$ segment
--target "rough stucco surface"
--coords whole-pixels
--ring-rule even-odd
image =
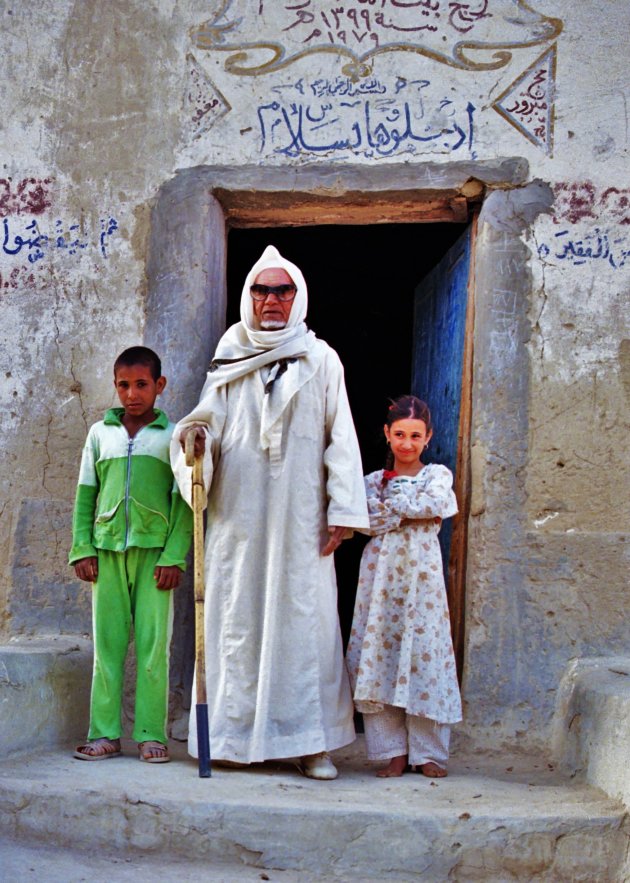
[[[13,540],[12,567],[12,582],[15,589],[9,596],[9,611],[14,632],[28,635],[40,633],[59,634],[88,634],[91,628],[91,592],[89,586],[71,578],[72,574],[67,565],[67,526],[72,517],[71,502],[41,499],[24,499],[17,516]]]
[[[588,659],[576,660],[568,666],[559,686],[557,707],[552,729],[552,747],[561,771],[605,790],[610,796],[623,802],[627,808],[630,804],[630,748],[627,737],[630,720],[630,657],[599,657]]]
[[[79,453],[87,429],[113,401],[111,363],[119,350],[142,340],[161,349],[170,384],[164,403],[175,419],[186,411],[203,381],[201,370],[221,329],[226,229],[212,189],[333,194],[405,191],[454,194],[471,177],[487,184],[476,246],[471,519],[469,525],[464,736],[481,743],[547,744],[556,690],[567,664],[576,657],[628,653],[625,619],[628,564],[628,405],[630,398],[630,182],[627,175],[628,99],[625,47],[630,15],[627,3],[609,0],[597,7],[560,0],[550,9],[491,0],[487,16],[438,22],[420,36],[435,55],[403,49],[373,55],[354,84],[344,76],[349,57],[321,51],[289,59],[312,40],[287,3],[207,2],[44,2],[37,4],[2,3],[0,9],[3,37],[0,196],[0,446],[0,629],[4,635],[89,631],[89,595],[63,567]],[[223,39],[246,43],[273,31],[287,53],[278,69],[240,75],[220,45],[208,50],[195,33],[224,10],[217,24],[242,19]],[[534,129],[518,105],[520,76],[554,105],[555,123]],[[392,122],[414,82],[424,99],[423,131]],[[357,15],[370,4],[347,3],[357,9],[356,38],[346,20],[346,48],[361,54],[380,26]],[[457,40],[513,46],[506,63],[482,46],[466,64],[454,63]],[[322,148],[324,127],[290,131],[292,109],[305,115],[314,101],[332,133]],[[357,105],[388,116],[368,146]],[[595,20],[615,24],[604,35]],[[193,345],[182,329],[196,329]],[[402,13],[388,6],[389,22]],[[188,662],[175,665],[183,678]],[[326,4],[311,3],[314,16]]]
[[[90,691],[90,678],[92,663],[91,642],[84,638],[57,636],[47,638],[15,638],[0,647],[0,740],[2,757],[6,758],[23,753],[25,749],[47,749],[70,738],[83,738],[86,717],[89,713]]]

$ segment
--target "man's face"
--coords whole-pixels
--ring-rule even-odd
[[[293,304],[293,299],[283,302],[274,294],[269,293],[264,300],[252,300],[254,315],[263,330],[274,330],[284,328],[288,321]],[[282,268],[269,268],[262,271],[255,277],[254,284],[273,287],[280,285],[294,284],[287,271]]]

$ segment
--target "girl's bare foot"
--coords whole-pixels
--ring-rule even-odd
[[[398,777],[402,776],[406,769],[407,765],[407,755],[400,755],[402,756],[395,757],[391,759],[387,767],[380,770],[376,773],[377,777],[385,778],[392,777]]]
[[[418,767],[419,771],[424,775],[431,778],[439,778],[447,776],[447,770],[440,767],[435,762],[428,762]]]

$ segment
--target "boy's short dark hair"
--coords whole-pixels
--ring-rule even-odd
[[[117,369],[122,366],[129,367],[136,365],[143,365],[149,368],[153,380],[157,381],[162,374],[161,361],[158,355],[152,350],[143,346],[134,346],[125,350],[119,355],[114,364],[114,376],[116,376]]]

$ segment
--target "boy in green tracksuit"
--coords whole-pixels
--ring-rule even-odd
[[[73,545],[68,559],[80,579],[93,583],[94,663],[88,741],[75,749],[74,757],[85,760],[101,760],[121,755],[121,714],[124,666],[133,621],[137,663],[134,738],[139,744],[139,759],[152,763],[168,762],[167,734],[169,650],[172,630],[173,600],[172,589],[178,587],[192,536],[192,512],[180,496],[170,467],[169,448],[174,425],[153,404],[166,385],[159,357],[147,347],[133,347],[120,354],[114,365],[114,382],[122,408],[112,408],[90,429],[83,452],[73,518]]]

